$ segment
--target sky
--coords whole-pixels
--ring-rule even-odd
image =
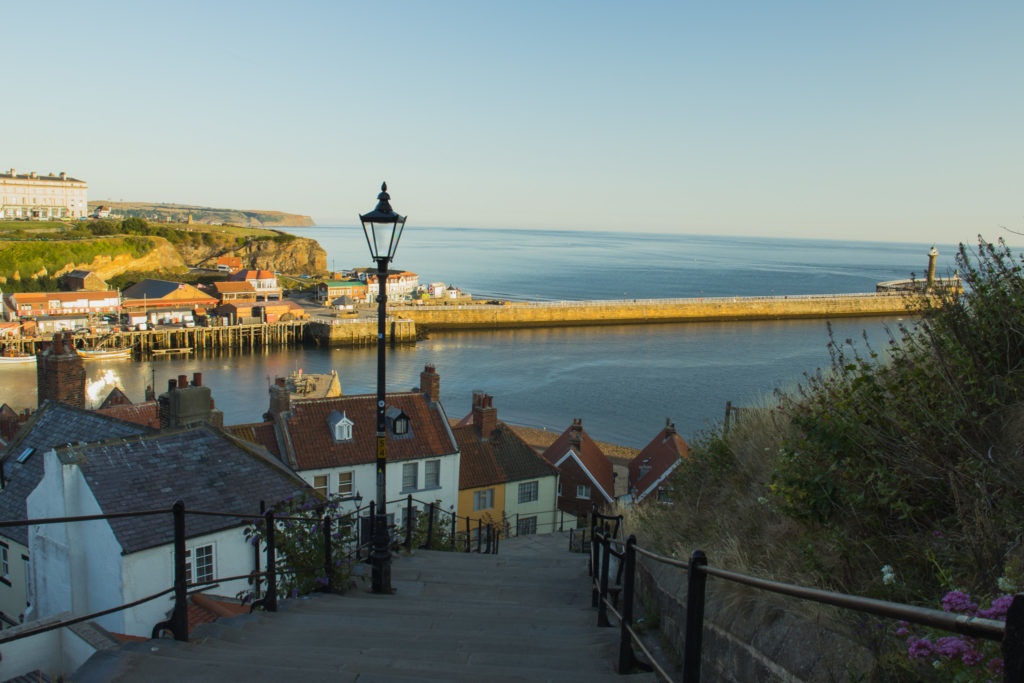
[[[47,0],[6,6],[4,34],[8,98],[0,114],[0,170],[67,172],[88,182],[90,199],[181,203],[228,208],[277,210],[310,215],[320,225],[352,225],[375,205],[380,182],[387,180],[394,207],[414,226],[599,230],[952,243],[1001,237],[1024,244],[1024,195],[1024,4],[1018,0],[961,1],[765,2],[447,1],[122,1]]]

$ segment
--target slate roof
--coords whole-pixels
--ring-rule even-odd
[[[109,439],[151,433],[151,429],[101,414],[72,407],[62,403],[47,401],[26,423],[0,454],[0,464],[3,468],[6,484],[0,492],[0,520],[17,520],[27,518],[26,499],[39,483],[43,473],[43,454],[50,449],[70,443],[104,441]],[[9,527],[0,533],[23,545],[28,545],[27,527]],[[23,463],[16,463],[18,456],[29,446],[37,450]]]
[[[300,478],[279,462],[267,457],[224,431],[210,425],[201,426],[88,445],[58,449],[58,455],[64,464],[77,464],[104,514],[170,507],[180,498],[187,509],[239,513],[256,513],[261,499],[270,505],[309,488]],[[125,554],[173,542],[173,529],[170,514],[110,519],[109,524]],[[245,524],[245,519],[194,515],[186,517],[187,537],[194,537]]]
[[[200,300],[208,302],[216,302],[216,299],[191,285],[183,283],[151,279],[145,279],[124,290],[122,297],[125,301],[131,300],[176,301],[188,302],[194,300]]]
[[[651,492],[652,488],[665,478],[683,458],[688,458],[690,449],[687,443],[675,430],[674,425],[669,424],[630,461],[628,468],[629,488],[636,491],[636,498],[638,502]],[[645,464],[650,467],[649,471],[641,477],[641,467]]]
[[[607,500],[614,500],[614,477],[612,463],[598,446],[580,426],[580,447],[574,447],[571,443],[572,432],[575,426],[570,426],[543,452],[542,457],[555,467],[560,467],[559,462],[564,462],[563,458],[572,450],[581,463],[603,490]]]
[[[295,457],[292,466],[297,470],[316,469],[373,463],[376,451],[376,395],[365,394],[294,402],[286,418],[281,421],[290,458]],[[410,418],[410,436],[395,437],[389,430],[386,437],[388,461],[408,460],[457,453],[459,449],[452,436],[443,411],[439,403],[428,401],[423,393],[417,392],[387,393],[387,408],[399,408]],[[328,416],[335,410],[346,415],[353,423],[351,441],[335,442],[328,425]]]

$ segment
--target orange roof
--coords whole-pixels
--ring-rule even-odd
[[[142,403],[109,405],[108,407],[97,409],[95,412],[120,419],[132,423],[160,429],[159,407],[157,401],[148,401]]]
[[[255,289],[249,281],[220,281],[213,283],[215,291],[219,293],[249,292],[255,294]]]
[[[281,454],[275,431],[273,421],[247,424],[228,426],[225,429],[239,438],[264,447],[272,454],[280,460]]]
[[[19,292],[8,295],[20,304],[38,302],[44,302],[53,300],[66,301],[75,301],[83,298],[92,299],[100,299],[117,298],[119,293],[115,290],[97,291],[80,290],[73,292]]]

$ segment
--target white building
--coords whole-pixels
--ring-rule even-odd
[[[8,173],[0,173],[0,217],[8,219],[16,219],[20,218],[38,220],[73,218],[84,218],[87,213],[87,186],[85,181],[69,177],[65,172],[55,175],[40,175],[35,172],[18,175],[13,167]]]
[[[419,287],[418,274],[406,271],[389,273],[386,279],[386,293],[388,297],[397,297],[404,296],[413,292]],[[369,273],[366,276],[368,300],[373,301],[379,292],[379,286],[377,274]]]

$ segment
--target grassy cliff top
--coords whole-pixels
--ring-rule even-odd
[[[272,226],[291,226],[300,227],[316,225],[308,215],[303,215],[271,210],[249,210],[207,207],[183,204],[135,202],[91,201],[88,205],[90,213],[100,206],[106,207],[114,214],[127,218],[135,217],[158,222],[187,222],[191,215],[192,223],[215,224],[227,224],[245,227]]]

